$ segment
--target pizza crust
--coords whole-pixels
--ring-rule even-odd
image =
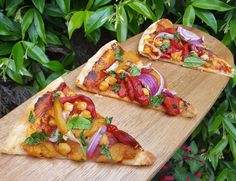
[[[14,126],[12,130],[9,130],[9,134],[4,143],[0,143],[0,153],[12,154],[16,154],[23,155],[27,154],[21,147],[21,145],[27,137],[27,129],[30,124],[29,123],[28,118],[30,111],[34,109],[34,104],[39,100],[37,99],[49,91],[52,91],[62,83],[64,82],[64,79],[60,77],[61,78],[59,78],[55,80],[49,85],[44,89],[35,95],[34,99],[32,101],[24,113],[16,121]]]

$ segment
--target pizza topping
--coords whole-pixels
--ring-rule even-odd
[[[92,127],[90,120],[87,119],[83,117],[75,116],[73,117],[66,122],[68,123],[66,123],[68,128],[71,129],[91,129]]]
[[[123,50],[119,47],[118,46],[115,50],[115,60],[117,61],[121,61],[122,60]]]
[[[68,131],[65,119],[64,118],[62,113],[63,111],[62,106],[58,99],[54,101],[54,106],[53,104],[54,112],[55,120],[58,128],[60,132],[64,135],[68,132]]]
[[[116,70],[119,65],[120,64],[116,61],[107,69],[105,70],[108,72],[110,72]]]
[[[155,96],[150,96],[150,105],[153,107],[158,107],[162,104],[164,100],[164,96],[162,95],[157,95]]]
[[[120,90],[120,85],[117,83],[115,83],[112,89],[112,91],[117,92]]]
[[[156,38],[160,38],[169,39],[174,39],[174,35],[170,33],[164,32],[160,32],[162,33],[157,34],[155,38],[154,37],[154,42]]]
[[[109,84],[105,81],[102,81],[99,85],[99,89],[102,91],[104,91],[108,89],[109,88]]]
[[[117,81],[117,79],[116,78],[112,76],[108,76],[105,80],[109,85],[114,85]]]
[[[190,67],[194,68],[202,66],[204,63],[200,58],[196,57],[188,57],[184,59],[184,63],[183,66]]]
[[[87,152],[87,157],[91,157],[96,148],[99,143],[99,142],[103,135],[106,131],[107,127],[106,126],[102,126],[93,136],[90,140]]]
[[[30,111],[29,118],[28,116],[28,120],[30,123],[34,123],[36,119],[36,118],[33,113],[33,111]]]
[[[128,94],[124,81],[120,81],[122,82],[119,84],[118,83],[119,87],[118,93],[119,97],[123,98],[127,96]]]
[[[154,94],[155,96],[158,91],[158,87],[159,88],[157,80],[153,75],[146,73],[142,73],[142,74],[138,76],[138,78],[141,82],[143,86],[147,88],[150,92],[153,97]],[[147,95],[147,92],[146,93]]]
[[[105,117],[106,124],[111,124],[112,122],[113,117]]]
[[[107,144],[103,144],[101,148],[101,154],[107,157],[108,159],[112,160],[112,156],[110,151],[109,150],[109,145]]]
[[[49,139],[50,142],[60,142],[62,139],[62,133],[61,135],[58,129],[56,129],[51,135]]]
[[[130,68],[129,71],[132,76],[139,76],[141,74],[139,68],[138,70],[137,66],[134,66]]]
[[[158,95],[161,94],[163,90],[166,86],[166,82],[164,77],[160,72],[153,68],[151,69],[158,75],[160,80],[158,92],[154,95]]]
[[[165,96],[163,104],[165,108],[167,114],[173,116],[179,115],[180,114],[180,110],[179,105],[181,99],[178,97],[171,97]]]
[[[46,141],[47,139],[47,137],[44,131],[40,132],[35,132],[30,135],[30,137],[26,138],[25,141],[26,144],[33,145],[40,143],[42,141]]]

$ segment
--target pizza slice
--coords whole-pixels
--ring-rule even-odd
[[[141,146],[132,136],[125,132],[118,129],[116,125],[111,124],[112,118],[104,117],[95,111],[95,106],[91,99],[81,94],[77,94],[70,89],[64,82],[62,78],[55,81],[46,88],[41,94],[42,95],[39,99],[35,99],[21,118],[17,119],[16,124],[6,140],[6,143],[2,143],[0,151],[3,153],[12,154],[23,154],[30,155],[35,157],[56,158],[68,159],[76,161],[89,161],[114,163],[118,163],[128,165],[134,165],[139,166],[150,165],[154,163],[155,159],[154,155],[149,152],[144,150]]]
[[[235,70],[224,59],[220,58],[207,48],[204,41],[204,37],[201,37],[194,33],[180,26],[173,24],[170,20],[166,19],[162,19],[156,22],[155,22],[148,27],[144,32],[139,42],[138,50],[140,54],[153,60],[159,60],[176,64],[181,65],[185,67],[203,70],[204,71],[211,72],[231,77],[234,75]]]
[[[196,111],[193,106],[178,96],[177,96],[175,92],[169,89],[165,79],[163,75],[149,64],[147,65],[143,65],[139,57],[136,53],[129,51],[124,51],[118,43],[114,40],[113,40],[102,47],[93,57],[89,59],[87,63],[83,68],[76,80],[76,85],[84,90],[94,93],[110,97],[129,102],[136,103],[144,107],[151,108],[164,112],[169,115],[174,116],[180,115],[184,117],[193,117],[196,115]]]

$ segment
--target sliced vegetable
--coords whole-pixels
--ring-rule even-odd
[[[103,134],[105,133],[107,128],[106,126],[102,126],[97,132],[97,133],[94,134],[89,143],[88,149],[87,152],[87,157],[91,157],[94,152],[96,148],[99,143],[100,139],[101,139]]]
[[[156,38],[161,38],[170,39],[174,39],[174,35],[169,33],[163,32],[162,32],[157,35],[156,36],[154,39],[154,42]]]
[[[116,61],[107,69],[105,70],[108,72],[110,72],[116,70],[116,69],[119,65],[120,64]]]
[[[50,142],[57,142],[58,141],[60,136],[59,129],[56,129],[51,135],[49,139]]]
[[[184,63],[183,66],[194,68],[199,67],[205,63],[199,58],[197,57],[188,57],[184,59]]]
[[[65,119],[64,118],[62,112],[63,112],[61,103],[60,103],[58,99],[57,98],[54,102],[53,109],[54,107],[54,114],[57,126],[59,130],[63,135],[67,134],[68,131]]]
[[[155,96],[150,96],[150,105],[153,107],[158,107],[162,104],[164,100],[164,96],[162,95],[157,95]]]
[[[107,144],[103,144],[101,148],[101,152],[100,153],[108,158],[108,159],[112,160],[112,156],[109,150],[109,145]]]
[[[163,103],[164,106],[167,114],[173,116],[179,115],[180,113],[179,103],[181,99],[178,97],[170,97],[166,96]]]
[[[166,86],[166,82],[164,76],[158,71],[154,68],[152,66],[152,70],[154,71],[159,75],[160,79],[160,83],[158,91],[155,95],[160,95],[165,87]]]
[[[158,93],[158,87],[159,89],[158,83],[156,78],[150,74],[146,73],[144,73],[140,75],[139,74],[138,78],[141,82],[143,86],[147,88],[150,92],[152,96],[156,95],[157,91]]]

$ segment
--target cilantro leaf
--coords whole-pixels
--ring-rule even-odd
[[[116,77],[116,72],[114,71],[110,71],[109,73],[112,77]]]
[[[119,91],[120,87],[121,86],[117,83],[116,82],[113,86],[112,91],[117,92]]]
[[[36,118],[31,110],[28,118],[28,120],[30,123],[34,123],[36,119]]]
[[[47,137],[44,131],[40,132],[36,132],[31,134],[31,136],[25,139],[25,143],[28,144],[32,145],[40,143],[42,141],[48,140],[47,139]]]
[[[111,124],[112,122],[113,117],[105,117],[105,120],[107,124]]]
[[[123,50],[122,49],[118,47],[117,49],[116,47],[115,54],[115,60],[117,61],[121,61],[122,60]]]
[[[66,123],[69,129],[88,129],[92,128],[92,125],[89,119],[84,118],[82,117],[77,116],[73,117],[66,122],[68,123]]]
[[[174,36],[178,41],[181,41],[181,39],[178,33],[176,32],[175,31]]]
[[[126,74],[125,73],[121,73],[119,76],[120,80],[125,80],[126,78]]]
[[[80,134],[80,146],[82,150],[84,156],[86,156],[87,148],[88,148],[85,137],[83,133],[85,132],[83,130]]]
[[[163,95],[158,95],[156,96],[150,96],[150,105],[153,107],[157,107],[161,105],[164,100],[164,99]]]
[[[130,68],[129,71],[130,72],[132,76],[137,76],[141,74],[140,70],[135,66],[134,66]]]
[[[109,150],[109,148],[108,144],[103,144],[101,148],[101,149],[100,153],[105,156],[111,160],[112,160],[112,156]]]
[[[194,68],[199,67],[205,63],[199,58],[194,56],[195,57],[188,57],[184,59],[184,63],[183,66],[190,67]]]
[[[170,46],[170,42],[167,42],[163,44],[160,48],[161,51],[163,51],[167,50]]]

